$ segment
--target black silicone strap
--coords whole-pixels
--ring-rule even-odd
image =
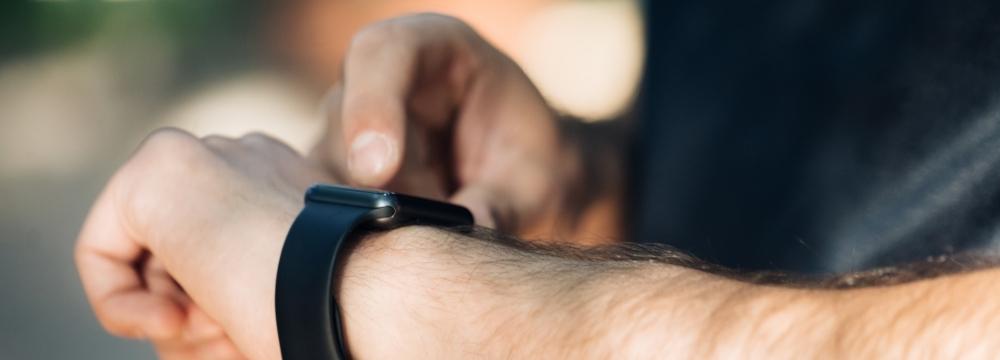
[[[280,348],[283,360],[328,359],[348,359],[349,355],[344,345],[338,306],[333,295],[334,273],[337,255],[356,227],[370,217],[376,209],[308,201],[292,225],[282,251],[277,274],[275,301]]]

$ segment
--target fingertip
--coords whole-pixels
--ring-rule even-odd
[[[400,166],[405,141],[407,113],[405,103],[406,76],[385,74],[376,79],[366,78],[366,73],[345,82],[341,116],[341,129],[346,151],[346,167],[348,178],[358,185],[369,187],[384,187],[393,177]]]
[[[355,136],[350,146],[348,160],[348,167],[352,180],[364,186],[381,187],[389,181],[399,166],[400,156],[400,148],[398,141],[383,133],[371,130],[366,130]]]

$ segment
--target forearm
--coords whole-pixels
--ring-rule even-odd
[[[996,296],[1000,291],[997,281],[1000,272],[991,269],[886,286],[839,289],[812,287],[816,282],[795,282],[792,286],[759,285],[729,279],[676,265],[657,264],[638,267],[624,275],[601,275],[608,278],[592,292],[596,295],[603,294],[610,310],[600,314],[601,303],[591,305],[600,319],[592,322],[606,324],[604,349],[652,359],[658,354],[677,354],[687,358],[735,357],[744,358],[816,358],[820,357],[853,358],[927,356],[932,358],[983,357],[1000,352],[1000,341],[990,336],[1000,330],[1000,303]]]
[[[824,357],[845,358],[900,357],[961,358],[989,357],[1000,352],[1000,340],[990,336],[1000,330],[999,270],[989,269],[893,285],[847,289],[812,287],[816,282],[797,282],[790,286],[760,285],[734,280],[671,264],[648,264],[620,274],[600,275],[589,299],[604,299],[588,306],[597,319],[588,322],[606,325],[601,351],[612,351],[640,358],[655,358],[659,354],[674,354],[684,358],[815,358]]]
[[[458,233],[429,228],[410,227],[368,237],[348,257],[339,291],[348,320],[345,324],[349,345],[359,358],[379,358],[393,355],[393,350],[411,353],[418,348],[421,357],[450,357],[471,352],[485,357],[578,358],[605,358],[626,355],[654,357],[670,354],[695,356],[706,326],[737,292],[754,288],[746,284],[664,262],[683,264],[692,260],[680,254],[651,254],[643,259],[641,251],[587,250],[522,242],[483,231]],[[385,334],[378,340],[363,334]],[[386,345],[384,338],[397,339]]]
[[[1000,350],[1000,342],[989,338],[1000,326],[994,315],[1000,310],[1000,301],[994,301],[996,270],[973,272],[890,286],[835,290],[811,286],[811,282],[799,282],[791,286],[761,285],[696,269],[699,263],[678,253],[640,249],[586,250],[532,245],[483,233],[459,234],[424,228],[408,228],[377,237],[362,248],[363,268],[384,270],[355,272],[347,269],[344,282],[392,284],[356,302],[380,302],[380,310],[359,315],[370,323],[348,321],[348,337],[352,337],[352,326],[379,326],[377,333],[394,334],[426,345],[434,335],[418,329],[435,329],[437,345],[425,348],[424,355],[452,355],[470,352],[490,356],[602,358],[614,357],[659,358],[666,354],[679,358],[694,358],[736,356],[761,358],[929,354],[945,356],[992,354]],[[385,343],[377,340],[358,346],[363,349],[385,348]],[[385,328],[393,319],[406,319],[403,326]],[[350,299],[352,290],[340,290]]]
[[[865,288],[826,294],[835,311],[840,314],[840,325],[834,335],[839,341],[833,344],[843,354],[866,354],[886,357],[971,358],[991,358],[1000,352],[1000,340],[994,334],[1000,333],[1000,282],[1000,269],[988,269],[979,271],[941,277],[888,287]]]

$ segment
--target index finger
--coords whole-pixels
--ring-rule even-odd
[[[331,137],[340,139],[346,146],[346,154],[338,159],[341,166],[346,167],[351,179],[362,185],[380,187],[388,183],[399,170],[402,161],[408,115],[414,114],[432,126],[444,126],[475,74],[476,52],[470,35],[474,34],[466,25],[455,19],[440,15],[422,14],[384,21],[366,28],[354,38],[344,62],[344,85],[340,113],[331,117],[331,128],[342,127],[330,131]]]

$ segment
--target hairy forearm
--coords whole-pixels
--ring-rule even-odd
[[[780,286],[753,284],[670,264],[647,264],[620,274],[608,273],[592,291],[598,303],[590,305],[595,324],[606,324],[601,351],[613,351],[641,358],[655,358],[665,353],[687,358],[812,358],[823,357],[852,358],[929,356],[933,358],[989,357],[1000,352],[1000,341],[989,335],[1000,331],[999,271],[991,269],[957,274],[893,285],[840,289],[816,287],[814,282],[802,281]]]
[[[606,323],[604,349],[641,357],[653,358],[663,354],[676,354],[686,358],[733,357],[746,358],[813,358],[830,356],[835,358],[925,356],[933,358],[986,357],[1000,352],[1000,341],[989,336],[1000,330],[1000,304],[998,300],[1000,271],[989,269],[893,285],[842,289],[815,287],[815,282],[803,281],[782,285],[760,285],[726,278],[672,264],[648,264],[622,274],[601,275],[608,278],[593,290],[596,299],[603,295],[608,306],[599,303],[593,306],[598,319],[592,323]],[[601,315],[599,308],[608,309]]]
[[[1000,331],[1000,285],[997,281],[1000,276],[1000,269],[987,269],[978,271],[940,277],[893,286],[865,288],[826,294],[840,316],[840,325],[837,332],[836,350],[845,353],[882,354],[886,357],[915,356],[934,358],[991,358],[1000,352],[1000,340],[993,335]]]
[[[613,311],[607,313],[607,342],[602,345],[606,348],[624,353],[634,358],[656,358],[665,354],[675,355],[680,358],[815,358],[832,354],[829,347],[838,328],[838,316],[822,290],[788,288],[747,283],[676,265],[657,264],[635,269],[636,273],[670,273],[669,277],[660,279],[647,275],[641,282],[625,281],[610,283],[597,291],[613,296],[633,298],[632,302],[613,301],[622,305],[610,307]]]
[[[1000,303],[992,295],[1000,292],[999,271],[987,269],[886,286],[850,287],[859,284],[894,283],[896,278],[881,272],[839,279],[790,281],[787,277],[728,274],[678,253],[662,249],[630,248],[586,249],[530,244],[480,231],[457,233],[425,228],[399,229],[365,246],[366,257],[390,259],[395,270],[363,273],[353,277],[370,284],[392,282],[394,290],[380,298],[409,298],[404,303],[382,304],[399,312],[376,315],[391,318],[409,318],[407,326],[394,330],[404,336],[422,326],[444,332],[434,354],[443,356],[472,351],[477,355],[522,357],[627,358],[703,358],[707,357],[776,358],[835,356],[844,357],[929,354],[947,357],[994,354],[1000,351],[1000,342],[989,337],[1000,328]],[[421,313],[417,320],[407,316],[411,312]],[[418,288],[421,296],[413,296],[412,287]],[[418,339],[426,344],[429,334]]]

